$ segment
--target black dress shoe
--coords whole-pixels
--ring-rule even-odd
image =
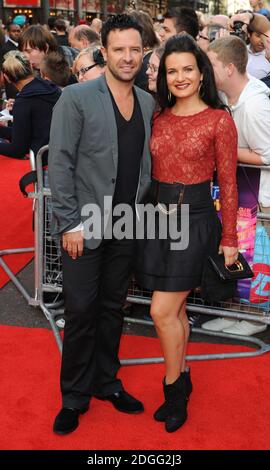
[[[123,389],[122,391],[116,392],[110,395],[103,397],[96,395],[94,396],[97,398],[103,400],[110,401],[117,410],[126,413],[134,414],[143,412],[144,410],[143,404],[138,400],[133,397],[125,391]]]
[[[69,408],[64,408],[66,407],[62,408],[58,415],[56,416],[55,421],[53,427],[53,432],[60,435],[64,435],[72,432],[78,427],[79,423],[79,415],[82,414],[86,413],[90,407],[86,407],[80,410],[79,409]]]

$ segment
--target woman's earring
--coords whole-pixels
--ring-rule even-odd
[[[198,95],[202,98],[204,95],[203,81],[201,79],[200,84],[198,90]]]
[[[171,100],[172,96],[170,91],[168,91],[168,101],[171,102]]]

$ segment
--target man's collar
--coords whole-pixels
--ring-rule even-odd
[[[8,40],[13,43],[16,47],[18,47],[18,43],[13,40],[9,37],[8,36]]]

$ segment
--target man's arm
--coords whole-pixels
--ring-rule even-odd
[[[78,210],[77,200],[75,192],[74,176],[78,155],[77,151],[82,129],[83,115],[78,98],[78,93],[75,93],[72,85],[64,90],[54,109],[52,118],[49,148],[49,176],[50,186],[52,193],[53,211],[58,223],[58,233],[64,233],[80,224],[81,220],[80,214]]]
[[[31,144],[31,106],[27,105],[22,99],[18,98],[14,106],[14,120],[11,133],[11,139],[10,143],[0,143],[0,154],[14,158],[23,159],[25,155],[29,152]],[[2,134],[4,138],[4,130]],[[7,137],[9,131],[7,131]]]
[[[64,250],[68,251],[69,255],[74,259],[78,258],[77,257],[77,256],[81,256],[83,252],[83,226],[82,221],[81,223],[72,229],[71,229],[63,234],[62,239],[62,245]]]
[[[260,155],[250,149],[242,148],[238,148],[238,161],[242,163],[245,163],[253,165],[263,165],[262,159]]]
[[[258,109],[252,108],[246,114],[241,131],[244,134],[246,143],[248,148],[238,148],[238,160],[243,163],[259,165],[270,165],[270,101],[266,96],[264,100],[258,103]]]
[[[270,35],[270,23],[269,21],[264,15],[258,14],[255,13],[251,19],[250,25],[252,29],[256,32],[264,34]]]

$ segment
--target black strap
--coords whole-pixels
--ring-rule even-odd
[[[27,173],[20,179],[19,184],[20,190],[25,197],[29,196],[28,195],[28,191],[27,193],[26,188],[29,184],[38,182],[37,181],[37,171],[31,171]]]
[[[19,184],[20,190],[25,197],[28,197],[28,192],[26,191],[26,187],[30,184],[38,183],[37,182],[37,172],[38,171],[34,170],[27,173],[20,179]],[[44,167],[48,165],[48,153],[47,151],[43,153],[42,158],[42,166]]]

